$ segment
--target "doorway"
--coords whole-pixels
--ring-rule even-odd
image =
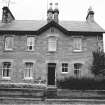
[[[48,63],[48,69],[47,80],[48,80],[47,84],[50,85],[55,85],[55,75],[56,63]]]

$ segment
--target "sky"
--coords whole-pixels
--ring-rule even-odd
[[[81,21],[85,21],[86,19],[88,7],[89,9],[90,5],[93,9],[93,10],[95,13],[94,17],[96,22],[104,29],[105,29],[105,0],[10,0],[11,1],[9,5],[9,7],[14,16],[16,20],[45,20],[47,17],[47,10],[49,7],[49,3],[52,2],[53,4],[53,8],[55,7],[55,3],[58,2],[58,7],[60,12],[59,15],[59,20],[68,20]],[[7,5],[7,3],[9,0],[0,0],[0,19],[1,21],[2,13],[2,7]],[[104,44],[105,42],[105,34],[104,36]]]

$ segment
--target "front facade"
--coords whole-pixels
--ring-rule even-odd
[[[63,79],[71,76],[72,77],[78,78],[87,77],[87,78],[94,77],[90,70],[90,66],[92,65],[92,51],[99,49],[99,50],[103,50],[103,34],[104,30],[94,21],[94,13],[90,8],[85,22],[77,21],[59,21],[58,17],[59,13],[59,11],[56,7],[54,10],[50,7],[47,12],[47,21],[19,21],[14,18],[8,7],[4,7],[3,9],[3,13],[2,20],[0,23],[0,77],[0,83],[29,83],[33,84],[42,83],[49,86],[49,85],[56,86],[56,81],[59,79]]]

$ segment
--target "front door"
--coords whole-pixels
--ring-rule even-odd
[[[48,81],[48,85],[55,85],[55,75],[56,63],[48,63],[48,77],[47,75],[48,79],[47,77]]]

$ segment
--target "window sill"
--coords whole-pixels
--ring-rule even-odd
[[[26,52],[34,52],[36,50],[26,50]]]
[[[11,80],[11,77],[2,77],[3,80]]]
[[[58,51],[47,51],[50,53],[56,53]]]
[[[4,49],[5,52],[13,52],[13,49]]]
[[[81,52],[84,50],[73,50],[73,52],[78,52],[76,53]]]
[[[25,80],[33,80],[33,77],[27,77],[25,78],[23,79]]]
[[[68,72],[60,72],[63,74],[68,74]]]

